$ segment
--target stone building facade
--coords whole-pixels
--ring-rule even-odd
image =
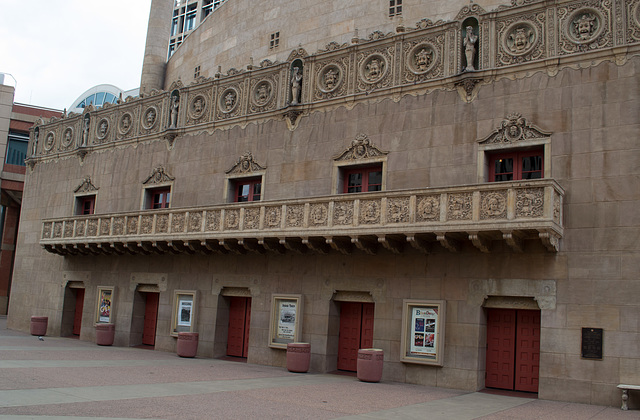
[[[511,5],[436,1],[459,7],[435,19],[407,0],[402,18],[371,14],[370,32],[353,31],[351,9],[331,17],[336,34],[305,32],[296,45],[270,59],[259,47],[232,45],[225,53],[204,51],[203,37],[218,14],[244,2],[228,0],[189,36],[166,64],[145,60],[142,97],[38,125],[32,135],[9,315],[9,328],[27,330],[30,315],[49,316],[49,334],[78,334],[81,340],[95,340],[95,324],[114,323],[116,345],[154,344],[157,350],[175,351],[178,332],[199,332],[198,355],[247,357],[248,362],[284,367],[287,341],[311,342],[313,371],[353,370],[354,349],[371,346],[385,350],[383,379],[476,391],[488,387],[537,392],[540,398],[618,405],[618,383],[640,384],[639,253],[640,144],[639,140],[640,0],[587,1],[513,1]],[[208,70],[194,79],[194,64]],[[638,405],[638,396],[631,394],[631,406]],[[157,74],[167,75],[158,87]],[[239,39],[248,34],[236,27]]]

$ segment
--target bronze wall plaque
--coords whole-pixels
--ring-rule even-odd
[[[603,356],[603,328],[582,328],[581,357],[587,359],[602,360]]]

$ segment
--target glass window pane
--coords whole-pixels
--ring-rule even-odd
[[[253,201],[257,201],[260,200],[261,190],[261,183],[256,183],[255,185],[254,183],[253,194]]]
[[[348,185],[349,187],[356,186],[361,186],[362,182],[362,173],[354,173],[348,175]]]
[[[98,106],[102,106],[104,102],[104,100],[105,92],[99,92],[97,93],[96,94],[96,100],[95,105]]]
[[[368,191],[380,191],[381,189],[382,177],[382,171],[373,171],[368,173]]]

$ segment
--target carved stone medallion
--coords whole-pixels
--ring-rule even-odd
[[[62,136],[61,145],[63,148],[67,148],[71,146],[73,142],[74,132],[73,128],[71,127],[67,127],[64,131]]]
[[[327,93],[335,91],[341,84],[343,79],[343,72],[340,67],[335,64],[328,64],[322,68],[319,74],[318,81],[318,87],[322,92]]]
[[[326,226],[327,222],[328,209],[326,204],[312,204],[310,212],[309,224],[313,226]]]
[[[118,133],[124,136],[128,134],[131,130],[133,125],[133,117],[131,113],[129,112],[125,112],[120,118],[118,126]]]
[[[228,114],[233,112],[237,108],[239,101],[239,94],[237,90],[232,87],[228,87],[230,88],[225,89],[220,96],[219,104],[221,112],[224,114]]]
[[[265,212],[265,222],[266,228],[279,228],[281,224],[281,207],[268,207]]]
[[[538,37],[538,33],[536,27],[530,23],[525,21],[521,21],[511,24],[504,32],[502,40],[504,50],[509,54],[513,56],[523,56],[531,52],[537,43]]]
[[[411,49],[406,57],[406,61],[410,70],[415,74],[423,74],[429,72],[438,60],[437,50],[431,43],[425,42],[421,42]]]
[[[48,152],[52,150],[54,146],[55,142],[55,134],[52,132],[50,132],[46,135],[44,145],[44,150]]]
[[[273,97],[274,90],[274,86],[270,80],[265,79],[257,83],[253,91],[252,97],[251,97],[253,104],[259,107],[263,107],[269,103]]]
[[[110,124],[109,125],[109,120],[106,118],[102,118],[98,123],[96,129],[96,136],[99,141],[99,142],[103,142],[106,138],[109,132]]]
[[[207,101],[204,95],[198,94],[191,100],[189,106],[188,110],[190,118],[194,120],[198,120],[202,118],[207,108]]]
[[[371,84],[378,82],[386,75],[389,70],[389,66],[386,59],[382,54],[375,53],[368,56],[362,63],[360,70],[361,79],[366,83]]]
[[[149,106],[145,111],[143,115],[142,124],[143,128],[147,130],[151,130],[155,126],[158,119],[158,109],[154,106]]]
[[[225,229],[230,230],[237,230],[239,227],[239,210],[227,210],[225,214]]]
[[[202,224],[202,213],[200,212],[190,212],[189,217],[188,225],[187,227],[189,232],[197,232],[201,230]]]
[[[417,211],[416,215],[417,221],[432,221],[439,220],[440,212],[440,200],[439,196],[426,196],[424,197],[419,197],[417,205]]]
[[[501,191],[497,192],[481,193],[481,209],[480,216],[481,220],[506,218],[506,213],[507,191]]]
[[[588,43],[596,39],[602,32],[604,28],[603,24],[604,19],[600,12],[595,9],[589,8],[582,8],[573,12],[567,20],[568,24],[566,32],[570,40],[579,44]]]
[[[380,208],[381,210],[380,200],[362,200],[360,206],[360,212],[359,222],[362,224],[376,224],[380,223]]]

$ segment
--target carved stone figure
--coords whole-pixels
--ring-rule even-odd
[[[297,105],[299,100],[302,76],[298,67],[294,67],[292,71],[291,86],[292,98],[291,105]]]
[[[517,27],[515,31],[511,33],[509,37],[511,42],[508,44],[511,52],[516,54],[521,53],[527,50],[530,46],[531,30],[525,27]]]
[[[432,61],[433,57],[433,51],[429,50],[428,52],[426,48],[422,48],[420,51],[415,54],[416,68],[420,71],[426,71],[429,67]]]
[[[475,71],[474,62],[476,51],[476,47],[475,45],[478,40],[478,36],[474,34],[472,26],[466,26],[466,35],[463,41],[463,45],[465,50],[466,64],[464,71]]]
[[[102,119],[99,126],[99,133],[98,133],[100,138],[104,138],[106,135],[108,131],[108,123],[106,119]]]
[[[154,109],[152,108],[151,108],[147,111],[146,118],[146,124],[147,128],[151,128],[154,125],[156,117],[156,113]]]
[[[338,78],[338,73],[332,68],[330,68],[324,75],[325,86],[327,90],[331,90],[335,88],[337,84]]]
[[[81,146],[85,146],[88,144],[88,140],[90,124],[90,118],[88,115],[84,118],[83,125],[83,130],[82,135]]]
[[[236,95],[233,91],[229,91],[224,97],[225,107],[227,111],[231,111],[233,108],[235,104],[236,100]]]
[[[268,83],[262,83],[257,86],[256,93],[256,99],[258,103],[264,103],[268,100],[270,95],[270,91]]]
[[[53,133],[49,133],[46,137],[44,147],[45,145],[45,150],[51,150],[54,144],[54,137]]]
[[[204,107],[204,105],[202,97],[196,97],[193,104],[193,112],[195,115],[199,115],[203,111]]]
[[[381,60],[377,58],[372,58],[366,67],[367,71],[366,77],[370,81],[375,81],[381,76],[382,72],[382,64]]]
[[[597,20],[596,16],[589,13],[585,13],[573,22],[574,28],[578,39],[582,41],[587,41],[591,39],[596,29]]]
[[[172,97],[171,106],[170,123],[170,127],[168,128],[176,128],[177,126],[177,121],[179,105],[179,96],[177,95],[173,95]]]
[[[72,130],[71,128],[67,128],[64,133],[63,144],[66,147],[70,145],[72,141]]]
[[[34,133],[34,138],[32,150],[32,155],[35,155],[37,150],[37,147],[39,139],[39,128],[35,128]]]
[[[124,133],[128,132],[131,126],[131,119],[130,114],[124,114],[121,120],[121,131]]]

